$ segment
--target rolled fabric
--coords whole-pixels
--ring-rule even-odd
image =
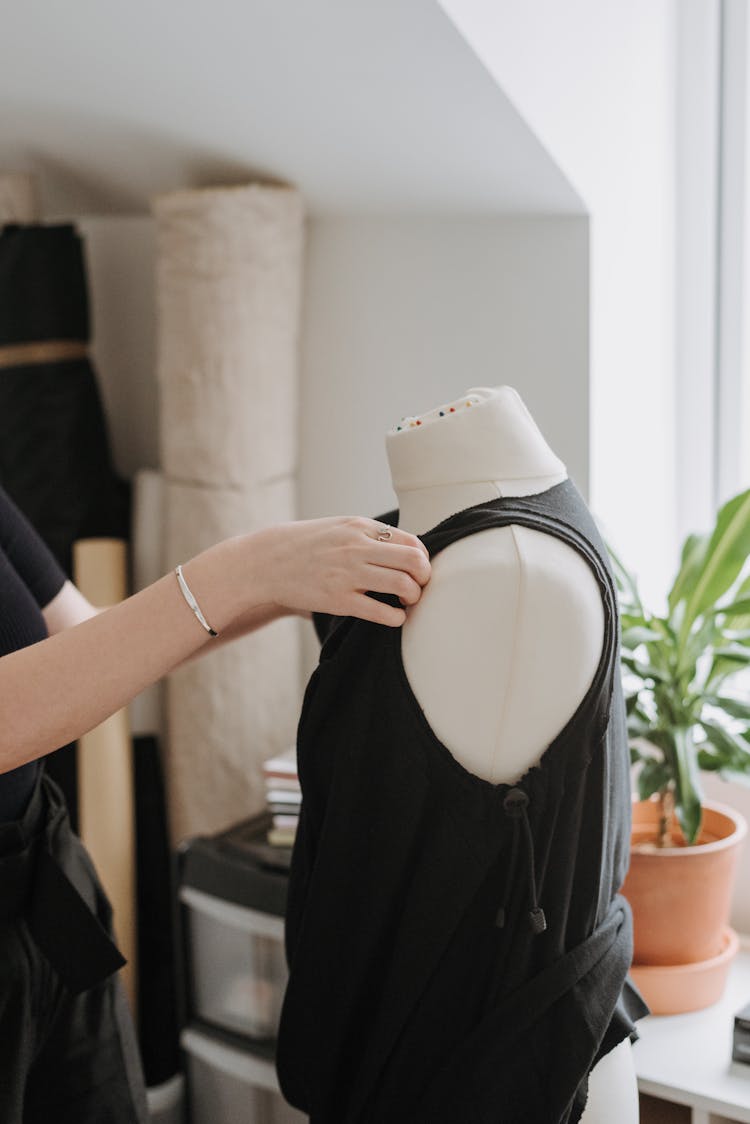
[[[294,517],[298,345],[304,238],[304,209],[301,195],[294,186],[255,184],[238,187],[175,191],[154,199],[157,241],[158,370],[162,464],[165,474],[165,568],[172,568],[221,539]],[[262,808],[265,799],[261,762],[287,745],[295,725],[299,704],[299,629],[296,620],[285,619],[174,671],[167,684],[167,782],[171,830],[175,841],[195,832],[214,832]]]
[[[285,617],[229,645],[218,648],[174,671],[167,682],[167,771],[171,831],[175,842],[195,833],[214,833],[262,809],[266,803],[262,761],[287,747],[294,734],[300,703],[299,647],[300,639],[299,621]],[[201,487],[172,481],[166,482],[166,565],[171,568],[223,538],[294,517],[294,483],[286,478],[245,491]]]
[[[78,539],[101,537],[128,538],[130,517],[130,484],[116,473],[109,446],[107,425],[94,369],[86,355],[90,331],[86,274],[81,237],[71,224],[51,225],[7,225],[0,235],[0,481],[37,529],[68,574],[72,573],[71,546]]]
[[[78,786],[79,832],[91,855],[114,911],[114,924],[118,945],[128,962],[122,970],[123,982],[134,1012],[136,1008],[136,930],[135,821],[132,749],[127,710],[123,708],[78,740]],[[91,539],[75,542],[73,550],[74,581],[83,594],[97,607],[113,604],[127,597],[127,555],[125,542],[112,539]]]
[[[296,489],[293,477],[286,477],[263,484],[251,489],[213,488],[167,479],[164,484],[164,572],[184,562],[197,553],[228,537],[242,534],[294,518],[296,499]]]
[[[296,416],[299,319],[304,239],[304,214],[301,194],[294,187],[253,184],[240,187],[177,191],[156,197],[153,204],[157,234],[158,379],[161,399],[160,428],[162,466],[168,478],[211,485],[246,488],[294,472],[296,461]]]
[[[134,592],[144,588],[160,578],[164,572],[163,520],[164,506],[164,480],[162,472],[152,469],[139,469],[132,478],[133,500],[131,530],[131,543],[132,571]]]
[[[30,223],[38,221],[39,211],[37,183],[35,178],[31,173],[17,172],[1,172],[0,177],[0,227],[7,223]]]

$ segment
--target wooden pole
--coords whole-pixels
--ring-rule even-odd
[[[136,955],[137,950],[135,812],[132,742],[127,709],[123,708],[78,740],[79,833],[92,857],[100,878],[113,907],[115,931],[119,948],[128,961],[122,970],[123,982],[135,1017],[137,993]],[[73,550],[74,582],[93,605],[104,608],[127,597],[127,558],[125,541],[116,539],[88,539],[75,542]]]

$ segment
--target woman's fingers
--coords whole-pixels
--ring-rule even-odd
[[[410,605],[416,604],[420,597],[423,586],[406,572],[399,569],[392,569],[379,565],[367,565],[365,589],[375,592],[394,594],[399,597],[403,604]]]
[[[392,594],[398,597],[403,605],[414,605],[419,600],[423,587],[430,578],[430,566],[429,555],[423,543],[415,536],[398,528],[387,527],[374,521],[366,521],[372,523],[372,529],[362,526],[368,539],[364,549],[367,563],[365,572],[364,587],[368,591]],[[376,536],[371,546],[370,541],[372,533]]]
[[[405,610],[384,603],[365,594],[355,594],[352,598],[351,605],[347,614],[379,624],[395,627],[399,627],[404,623],[406,616]]]
[[[367,559],[370,564],[393,570],[401,570],[409,574],[417,582],[421,585],[426,584],[430,576],[430,567],[429,556],[425,549],[418,549],[424,545],[416,539],[419,546],[387,542],[376,542],[368,553]]]
[[[377,541],[395,545],[415,547],[427,557],[429,557],[427,549],[422,541],[415,535],[402,529],[377,522],[379,521],[366,519],[362,521],[365,525],[364,529]],[[367,527],[368,523],[371,529]]]

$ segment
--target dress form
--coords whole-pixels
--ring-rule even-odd
[[[600,656],[604,634],[604,614],[596,579],[584,559],[563,541],[530,527],[512,525],[476,533],[451,545],[434,559],[431,579],[417,605],[408,610],[402,636],[402,657],[409,683],[434,732],[467,769],[494,783],[515,781],[535,762],[575,709],[590,684]],[[386,442],[394,489],[399,501],[399,526],[419,535],[461,509],[496,498],[541,493],[567,477],[565,465],[550,448],[515,388],[506,385],[492,388],[472,388],[462,398],[401,422],[387,434]],[[606,1055],[592,1071],[583,1124],[637,1124],[638,1102],[631,1044],[627,1039]]]

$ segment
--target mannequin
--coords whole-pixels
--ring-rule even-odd
[[[402,657],[410,685],[435,733],[466,768],[493,783],[513,782],[539,760],[545,748],[573,712],[593,678],[604,638],[604,614],[596,579],[585,561],[572,547],[549,534],[518,524],[482,531],[452,544],[434,559],[431,579],[417,605],[408,610],[402,636]],[[540,493],[568,477],[565,465],[549,447],[517,391],[508,385],[492,388],[471,388],[463,397],[418,416],[404,418],[387,433],[386,444],[393,485],[399,504],[399,527],[419,535],[464,508],[499,497]],[[639,1109],[631,1042],[627,1038],[602,1058],[590,1075],[589,1096],[581,1124],[637,1124]],[[536,701],[540,682],[546,692],[544,709]]]

